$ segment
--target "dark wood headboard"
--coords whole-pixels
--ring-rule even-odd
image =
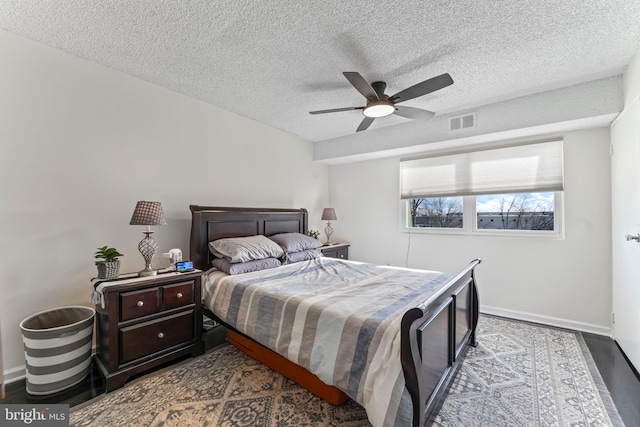
[[[212,256],[208,246],[209,242],[220,238],[241,237],[260,235],[270,236],[275,234],[293,232],[308,234],[308,214],[306,209],[285,209],[230,207],[211,207],[191,205],[192,220],[190,242],[190,257],[195,268],[205,271],[211,267]]]

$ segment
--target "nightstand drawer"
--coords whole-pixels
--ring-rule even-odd
[[[154,321],[144,322],[133,326],[122,328],[120,332],[121,355],[120,360],[121,364],[152,354],[179,344],[188,342],[194,339],[194,316],[195,309],[169,316]]]
[[[348,251],[349,245],[343,244],[335,244],[337,245],[322,246],[320,249],[324,256],[329,257],[343,259],[348,260]]]
[[[194,281],[190,281],[181,283],[173,285],[163,286],[163,293],[164,309],[167,310],[191,304],[194,302]]]
[[[120,320],[123,321],[134,319],[147,315],[155,313],[160,310],[159,299],[159,290],[158,286],[153,288],[120,293]]]

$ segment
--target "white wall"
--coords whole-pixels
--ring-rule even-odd
[[[128,225],[136,200],[161,201],[169,224],[155,229],[160,253],[177,246],[188,254],[190,219],[189,204],[270,207],[305,207],[310,211],[310,227],[320,229],[320,214],[327,201],[328,167],[312,161],[312,144],[299,138],[109,69],[0,31],[0,175],[0,308],[4,365],[7,375],[19,371],[25,360],[18,323],[31,314],[50,308],[74,304],[90,306],[90,280],[96,273],[92,258],[96,248],[103,245],[115,246],[124,254],[122,272],[136,271],[145,267],[136,245],[143,238],[142,227]]]
[[[623,75],[624,106],[626,110],[634,101],[640,97],[640,48],[639,48],[627,67]]]
[[[334,166],[330,167],[330,203],[336,209],[338,220],[333,223],[336,241],[350,241],[350,258],[369,262],[438,270],[453,273],[458,271],[474,258],[482,258],[483,262],[477,269],[481,307],[484,311],[601,333],[609,333],[611,304],[611,238],[609,129],[601,128],[563,134],[565,145],[564,239],[527,239],[523,238],[439,235],[400,232],[399,185],[399,157]],[[533,140],[544,139],[552,135],[545,135]]]

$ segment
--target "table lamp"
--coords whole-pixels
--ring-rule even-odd
[[[337,220],[336,214],[334,208],[324,208],[322,215],[321,220],[327,220],[327,225],[324,230],[325,235],[327,236],[327,240],[326,244],[331,246],[330,238],[333,233],[333,229],[330,221]]]
[[[158,245],[156,241],[150,236],[154,232],[150,230],[152,225],[166,225],[164,213],[160,202],[138,201],[131,219],[130,225],[146,225],[146,230],[142,232],[146,235],[138,244],[138,248],[142,255],[145,261],[145,268],[137,273],[140,276],[152,276],[157,274],[157,270],[153,269],[151,263]]]

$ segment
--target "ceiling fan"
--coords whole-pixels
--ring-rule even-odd
[[[361,107],[351,107],[314,111],[309,114],[320,114],[356,110],[362,110],[365,117],[356,130],[357,132],[366,130],[372,124],[375,119],[394,114],[411,119],[424,120],[432,118],[436,113],[426,110],[412,107],[398,106],[396,104],[431,93],[453,84],[453,80],[449,74],[445,73],[416,84],[399,92],[392,96],[385,96],[386,82],[378,81],[370,84],[357,72],[342,72],[348,81],[367,99],[366,105]]]

